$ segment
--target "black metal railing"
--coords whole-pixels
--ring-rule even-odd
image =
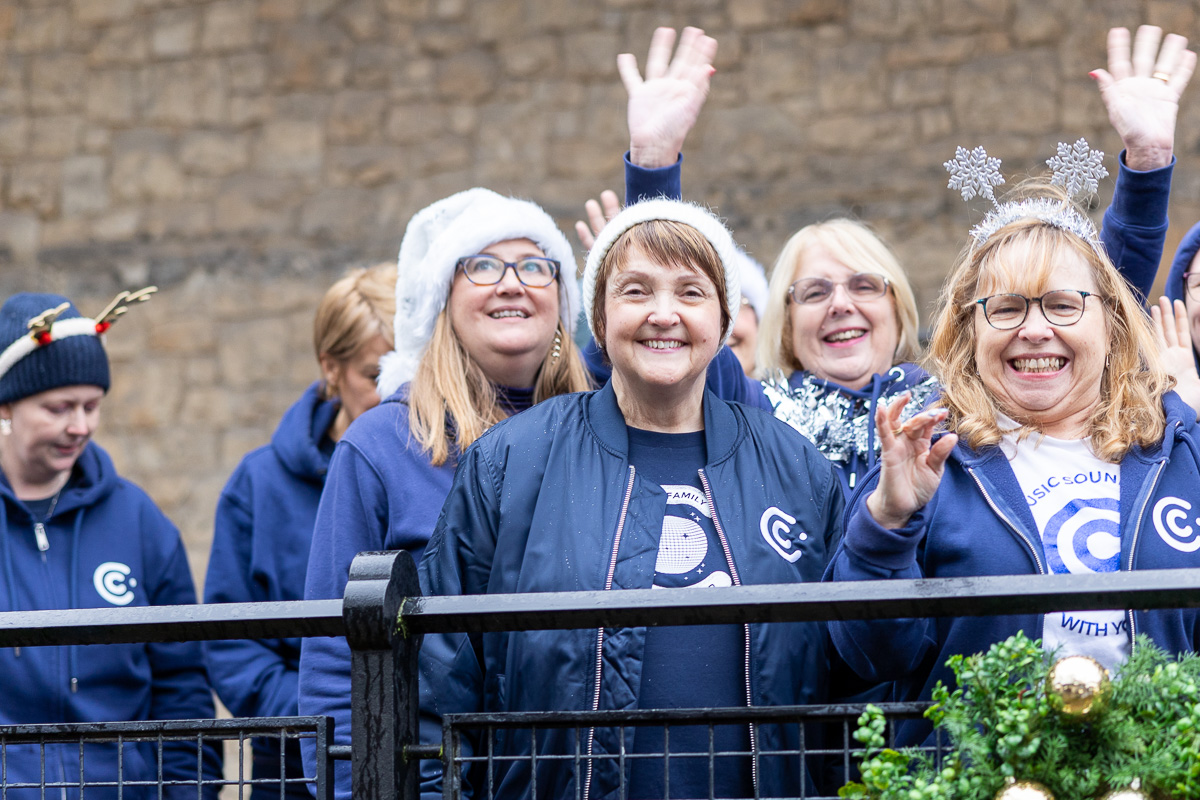
[[[422,634],[437,632],[485,632],[914,617],[973,616],[1113,608],[1200,608],[1200,572],[1182,569],[1093,575],[1012,576],[714,588],[699,593],[638,590],[421,598],[414,563],[407,553],[363,553],[353,562],[344,600],[0,613],[0,647],[345,635],[351,648],[351,746],[335,746],[328,720],[307,719],[174,721],[167,723],[97,723],[82,727],[30,726],[0,727],[0,742],[83,743],[93,737],[131,736],[140,724],[151,742],[182,741],[204,742],[233,738],[307,736],[318,743],[317,774],[306,777],[321,800],[332,798],[332,761],[350,758],[356,799],[405,800],[418,797],[418,764],[423,759],[440,759],[453,779],[445,783],[452,798],[460,768],[477,764],[500,768],[495,748],[465,752],[457,746],[465,732],[481,741],[491,741],[499,731],[548,729],[552,727],[709,725],[786,720],[795,725],[825,724],[839,733],[816,747],[769,754],[802,760],[821,755],[849,775],[853,746],[849,737],[858,706],[612,712],[538,712],[447,716],[442,744],[417,743],[417,654]],[[891,708],[896,719],[921,713],[918,705]],[[565,754],[583,769],[588,755],[581,750]],[[197,797],[205,785],[199,773],[189,786]],[[239,778],[220,782],[243,789],[250,784]],[[57,784],[38,784],[29,790],[60,788]],[[491,796],[486,781],[476,796]],[[617,753],[617,758],[635,759],[643,756]]]

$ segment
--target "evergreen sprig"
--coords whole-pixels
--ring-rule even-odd
[[[854,738],[864,746],[860,781],[843,787],[838,796],[866,800],[991,800],[1010,778],[1040,782],[1059,800],[1091,800],[1140,780],[1141,790],[1156,799],[1200,800],[1200,657],[1188,653],[1175,660],[1145,637],[1138,636],[1130,658],[1113,681],[1107,704],[1082,720],[1059,712],[1045,684],[1053,661],[1037,642],[1020,633],[979,654],[953,657],[946,664],[957,676],[957,688],[952,691],[939,682],[925,716],[946,735],[951,745],[938,763],[930,754],[913,749],[900,751],[885,747],[886,720],[879,708],[869,705],[859,719]]]

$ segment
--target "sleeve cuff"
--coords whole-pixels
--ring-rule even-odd
[[[625,205],[632,205],[645,200],[661,197],[678,200],[682,199],[681,180],[681,167],[683,158],[681,153],[673,165],[657,168],[645,168],[632,164],[628,150],[624,156],[626,187]]]
[[[1173,155],[1170,165],[1147,171],[1138,171],[1125,166],[1125,151],[1122,151],[1118,159],[1119,164],[1117,182],[1111,206],[1106,214],[1118,219],[1126,226],[1153,229],[1166,227],[1168,223],[1168,208],[1172,175],[1176,160]]]
[[[926,528],[925,510],[921,509],[912,516],[904,527],[897,529],[887,529],[878,524],[867,509],[865,500],[858,504],[850,518],[845,535],[845,548],[854,557],[870,565],[896,571],[910,567],[915,563],[917,550]]]

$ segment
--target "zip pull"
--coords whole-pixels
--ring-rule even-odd
[[[37,522],[34,526],[34,531],[37,542],[38,549],[43,553],[49,550],[49,543],[43,523]]]
[[[72,694],[77,693],[78,689],[78,678],[73,676],[70,680],[70,690]]]

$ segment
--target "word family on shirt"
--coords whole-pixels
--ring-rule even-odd
[[[1014,434],[1004,436],[1004,448],[1038,529],[1046,558],[1047,569],[1054,574],[1118,572],[1120,564],[1120,466],[1097,459],[1088,440],[1063,440],[1033,435],[1018,443]],[[1125,610],[1049,612],[1044,621],[1043,643],[1046,650],[1058,650],[1061,655],[1086,655],[1094,657],[1111,672],[1127,660],[1132,644]]]
[[[655,589],[691,589],[732,586],[731,571],[698,474],[705,464],[704,432],[673,434],[651,432],[629,428],[630,460],[642,478],[660,485],[667,497],[652,585]],[[745,706],[744,629],[739,625],[647,627],[639,695],[639,708],[650,709]],[[670,726],[669,746],[662,726],[640,726],[635,730],[629,796],[633,800],[666,797],[664,775],[669,770],[670,798],[710,797],[707,726]],[[749,757],[719,754],[713,758],[712,797],[735,798],[753,796]],[[716,753],[747,753],[751,747],[747,725],[720,725],[713,728],[713,748]],[[669,763],[660,755],[669,749]]]

